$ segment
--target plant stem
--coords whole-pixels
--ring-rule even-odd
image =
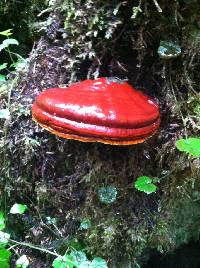
[[[33,245],[29,243],[24,242],[20,242],[10,239],[8,240],[12,243],[13,243],[23,246],[38,250],[49,254],[53,255],[57,257],[60,257],[60,255],[56,253],[41,247]]]
[[[6,49],[5,47],[5,51],[8,52],[10,58],[13,64],[15,62],[11,54],[11,52],[9,48]],[[13,53],[12,52],[12,54],[13,54]]]
[[[163,12],[162,11],[162,10],[157,1],[158,0],[153,0],[154,3],[159,13]]]
[[[41,247],[33,245],[29,243],[23,242],[19,242],[12,239],[9,239],[9,242],[16,244],[14,245],[19,245],[27,247],[47,253],[57,257],[63,258],[64,257],[56,253]],[[73,264],[75,267],[75,263],[69,259],[68,258],[67,262]]]

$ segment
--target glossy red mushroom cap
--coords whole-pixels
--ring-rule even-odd
[[[43,92],[37,97],[32,107],[32,111],[33,119],[37,122],[44,128],[53,133],[63,138],[72,139],[89,142],[100,142],[108,144],[121,145],[126,145],[140,143],[154,134],[158,128],[160,122],[159,107],[150,97],[135,89],[126,82],[110,78],[100,78],[96,80],[87,80],[73,84],[67,88],[53,88]]]

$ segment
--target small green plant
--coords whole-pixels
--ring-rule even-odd
[[[47,253],[52,255],[56,257],[52,264],[53,268],[107,268],[107,264],[105,260],[99,257],[96,257],[91,260],[89,260],[85,253],[83,249],[79,249],[75,244],[68,246],[66,253],[62,256],[58,254],[47,249],[36,246],[28,243],[15,241],[16,240],[11,239],[11,235],[9,233],[2,231],[6,228],[5,219],[4,213],[0,211],[0,268],[10,268],[10,258],[12,254],[11,251],[12,247],[18,245],[27,247]],[[24,214],[28,207],[24,204],[19,204],[15,203],[11,208],[9,212],[11,214]],[[26,255],[22,255],[17,259],[16,264],[16,268],[27,268],[29,265],[29,261]],[[55,225],[57,219],[53,218],[47,217],[48,223]],[[86,224],[90,223],[85,221],[82,222],[82,227],[86,228]],[[7,249],[7,246],[11,246],[11,247]]]
[[[151,178],[147,176],[141,176],[140,178],[139,176],[135,182],[135,188],[140,191],[147,193],[145,194],[150,194],[156,192],[157,188],[157,187],[154,183],[160,182],[158,178]]]
[[[83,251],[76,251],[72,250],[69,254],[65,254],[64,256],[59,256],[54,260],[53,265],[54,268],[106,268],[108,267],[106,262],[104,259],[97,257],[95,257],[92,261],[88,260],[87,256],[86,255]]]
[[[20,65],[25,64],[25,59],[22,57],[17,53],[12,51],[10,48],[13,45],[19,45],[19,42],[15,39],[10,37],[12,34],[12,29],[7,29],[9,30],[2,31],[1,30],[0,35],[5,37],[5,41],[4,39],[2,43],[0,43],[0,52],[3,51],[7,53],[9,55],[11,62],[10,66],[7,62],[5,63],[0,64],[0,71],[5,70],[5,69],[8,70],[8,68],[13,68],[15,69],[19,67]],[[6,80],[6,75],[2,74],[0,74],[0,82],[5,82]]]
[[[11,237],[10,234],[3,231],[2,230],[6,228],[5,221],[5,217],[3,212],[1,210],[0,215],[0,267],[7,268],[11,267],[10,266],[10,258],[12,254],[10,249],[6,249],[7,245],[10,245],[13,241],[9,238]],[[11,214],[23,214],[27,208],[27,206],[23,204],[19,204],[15,203],[11,208],[9,212]],[[29,261],[26,255],[23,255],[17,259],[16,263],[16,267],[19,268],[27,268],[29,264]]]
[[[5,249],[0,249],[0,267],[4,268],[8,268],[10,267],[9,263],[10,263],[11,252],[9,250]]]
[[[17,259],[16,264],[16,268],[27,268],[29,265],[29,261],[26,255],[22,255],[21,257]]]
[[[10,102],[11,92],[17,80],[17,77],[13,79],[11,84],[10,85],[6,85],[6,74],[14,70],[19,70],[25,67],[26,65],[26,60],[17,53],[12,51],[11,48],[14,45],[18,46],[19,44],[17,40],[9,37],[12,35],[12,29],[7,29],[9,30],[2,31],[0,32],[0,36],[2,36],[6,39],[0,43],[0,53],[3,51],[9,55],[10,59],[10,63],[5,62],[1,64],[0,62],[0,97],[5,95],[6,93],[7,97],[7,104],[5,109],[1,109],[0,112],[0,119],[9,120],[10,116]]]
[[[200,138],[189,138],[185,139],[181,139],[176,142],[176,146],[179,151],[185,152],[192,156],[199,157],[200,157]]]

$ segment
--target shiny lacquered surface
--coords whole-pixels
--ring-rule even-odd
[[[36,99],[32,107],[32,111],[33,119],[46,129],[53,133],[65,138],[70,138],[85,141],[99,142],[120,145],[133,144],[141,142],[153,135],[159,126],[160,120],[158,105],[149,97],[132,87],[126,82],[121,82],[106,78],[101,78],[94,80],[86,80],[72,85],[67,88],[55,88],[42,92]]]

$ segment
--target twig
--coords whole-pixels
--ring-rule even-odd
[[[158,0],[153,0],[154,3],[159,13],[162,13],[162,10],[157,1]]]
[[[9,239],[9,242],[14,243],[18,245],[24,246],[27,247],[34,249],[39,250],[46,253],[53,255],[57,257],[61,256],[60,255],[56,253],[41,247],[36,246],[29,243],[14,241],[16,240]]]
[[[34,245],[29,243],[24,242],[20,242],[10,239],[9,238],[9,242],[19,245],[27,247],[47,253],[52,255],[58,257],[62,258],[63,256],[60,255],[55,252],[53,252],[47,249],[37,246]],[[74,262],[68,259],[67,261],[73,265],[74,265]]]

